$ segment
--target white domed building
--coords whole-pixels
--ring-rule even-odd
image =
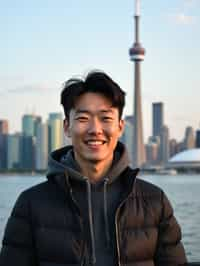
[[[168,161],[167,168],[170,168],[182,171],[196,171],[200,172],[200,148],[194,148],[196,149],[191,149],[183,151],[175,155]]]

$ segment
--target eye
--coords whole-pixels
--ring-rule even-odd
[[[88,117],[86,116],[79,116],[74,119],[80,122],[87,122],[88,121]]]
[[[109,116],[105,116],[101,118],[103,119],[102,120],[105,122],[109,122],[113,121],[113,118]]]

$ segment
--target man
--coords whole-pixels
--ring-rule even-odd
[[[161,189],[136,177],[138,169],[130,169],[126,148],[118,140],[123,133],[124,125],[122,114],[125,102],[125,94],[121,89],[109,76],[101,72],[90,72],[85,80],[77,79],[71,79],[65,83],[61,96],[61,103],[65,111],[64,129],[66,136],[71,137],[72,145],[53,152],[50,157],[47,177],[47,181],[29,189],[21,194],[16,203],[6,227],[0,259],[0,266],[73,266],[77,265],[114,266],[118,265],[129,266],[150,266],[183,265],[186,261],[184,249],[181,243],[181,233],[180,228],[175,218],[169,201]]]

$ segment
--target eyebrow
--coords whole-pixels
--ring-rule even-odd
[[[75,114],[81,114],[82,113],[91,114],[91,112],[89,110],[85,109],[77,109],[75,112]],[[109,113],[113,114],[113,110],[111,109],[103,109],[98,112],[100,113],[107,113],[105,114]]]

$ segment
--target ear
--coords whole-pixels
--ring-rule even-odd
[[[125,121],[122,119],[120,119],[119,124],[119,137],[121,137],[124,131],[125,125]]]
[[[63,124],[64,132],[67,137],[71,137],[71,132],[70,128],[69,121],[66,117],[63,122]]]

